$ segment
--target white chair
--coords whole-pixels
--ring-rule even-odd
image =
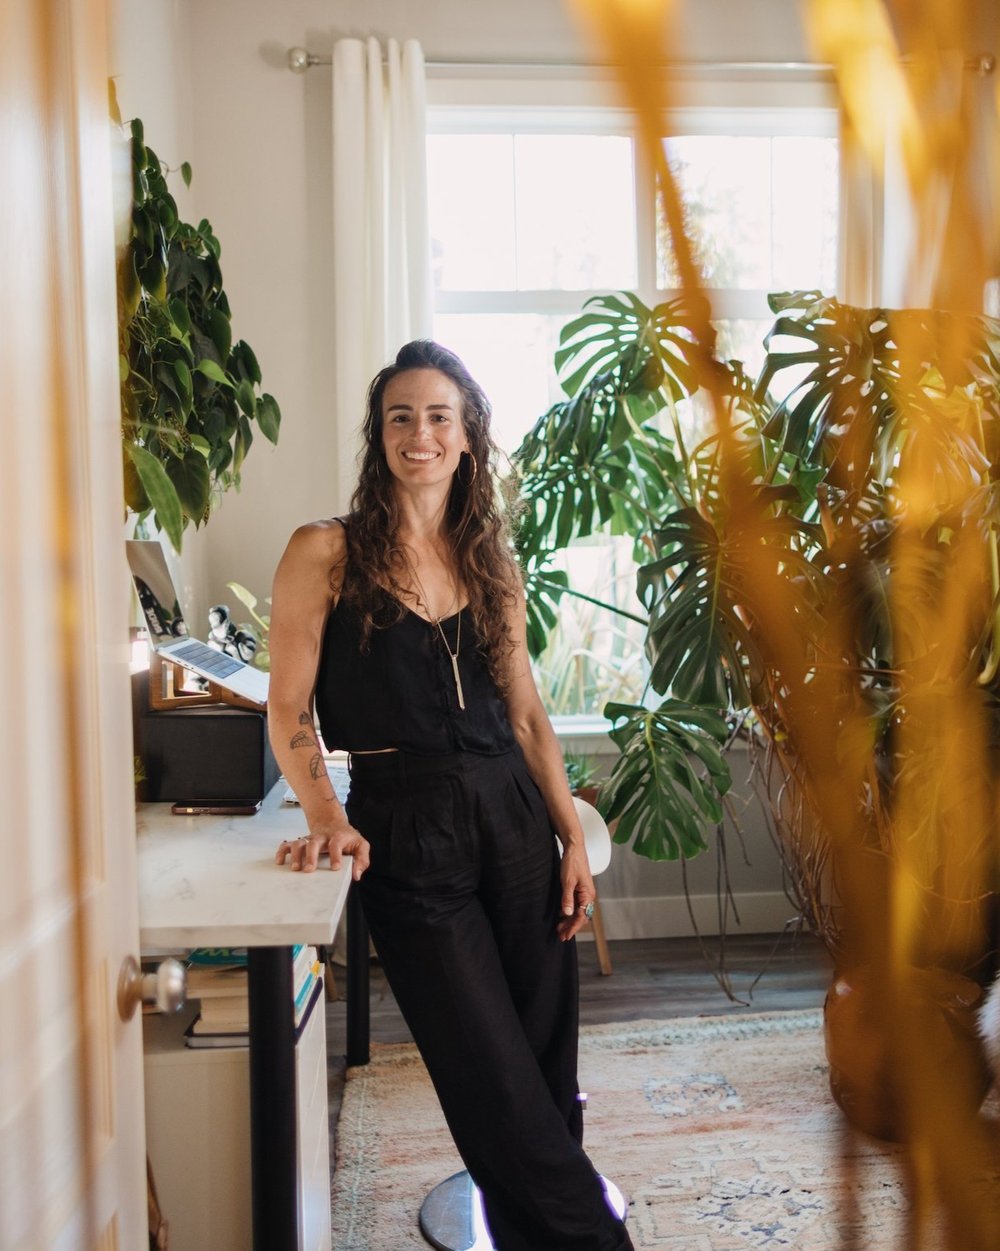
[[[420,1209],[419,1226],[426,1240],[439,1251],[494,1251],[485,1223],[480,1193],[466,1170],[442,1181],[428,1193]],[[590,869],[595,877],[607,869],[610,862],[612,842],[608,828],[598,810],[579,797],[573,796],[583,830]],[[610,975],[611,966],[598,904],[596,900],[592,920],[601,974]],[[602,1177],[608,1202],[618,1216],[624,1220],[626,1205],[619,1187]]]
[[[592,875],[596,877],[608,868],[611,857],[612,841],[609,830],[602,816],[594,806],[579,797],[574,796],[574,801],[584,834],[588,859]],[[594,912],[591,922],[601,975],[609,976],[612,971],[610,956],[599,900],[595,898]]]

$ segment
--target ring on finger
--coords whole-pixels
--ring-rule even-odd
[[[581,909],[585,917],[589,920],[593,917],[595,909],[594,901],[590,901]]]

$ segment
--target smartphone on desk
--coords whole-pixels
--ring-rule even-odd
[[[197,801],[193,802],[180,801],[173,803],[171,810],[173,815],[252,815],[259,811],[261,804],[261,800],[254,803],[247,802],[227,801],[214,802],[210,801]]]

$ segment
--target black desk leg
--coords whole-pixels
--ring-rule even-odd
[[[369,1063],[370,1051],[369,933],[361,904],[357,884],[351,884],[347,901],[347,1065],[360,1065]]]
[[[294,1019],[292,984],[292,951],[290,947],[248,948],[250,1111],[253,1251],[298,1251],[298,1198]]]

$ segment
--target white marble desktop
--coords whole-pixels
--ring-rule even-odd
[[[351,880],[351,859],[345,856],[341,870],[332,872],[324,855],[316,872],[307,874],[276,866],[273,858],[279,842],[307,832],[301,808],[281,803],[286,784],[279,780],[254,816],[174,816],[170,804],[140,804],[137,809],[140,940],[142,950],[188,948],[198,946],[276,946],[296,944],[331,944]]]

